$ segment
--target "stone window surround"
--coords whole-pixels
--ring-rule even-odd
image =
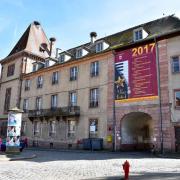
[[[14,63],[9,65],[8,64],[7,73],[7,77],[12,76],[14,75],[15,69],[15,64]]]
[[[98,131],[99,125],[98,127],[99,121],[99,119],[97,118],[89,118],[89,138],[98,137]],[[93,132],[95,133],[91,132],[90,125],[91,125],[93,121],[97,122],[95,124],[96,128],[95,126],[95,132]]]
[[[176,106],[176,92],[179,92],[180,94],[180,88],[178,89],[174,89],[174,107],[176,110],[180,110],[180,105],[178,106]]]
[[[175,55],[171,57],[171,68],[172,74],[175,74],[180,73],[180,55]],[[178,57],[179,63],[179,71],[175,72],[174,71],[173,62],[173,58],[176,58],[174,57]]]

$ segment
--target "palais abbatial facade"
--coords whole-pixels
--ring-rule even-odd
[[[83,138],[103,138],[103,148],[109,149],[116,148],[116,150],[147,150],[154,144],[158,150],[162,149],[172,151],[180,151],[180,35],[180,20],[174,16],[169,16],[145,23],[103,38],[98,39],[95,32],[90,33],[90,42],[68,50],[64,51],[56,47],[56,38],[51,38],[48,40],[39,22],[35,21],[29,26],[8,56],[1,60],[2,70],[0,85],[0,123],[1,127],[0,132],[2,137],[6,137],[7,111],[16,106],[24,110],[22,122],[22,136],[28,137],[29,141],[29,145],[44,147],[67,148],[77,148]]]

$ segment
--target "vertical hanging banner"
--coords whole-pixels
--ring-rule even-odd
[[[21,128],[22,114],[20,113],[16,113],[10,112],[8,115],[8,119],[7,134],[6,146],[20,146],[20,136]]]
[[[157,73],[156,66],[156,60],[155,43],[151,43],[149,44],[148,44],[137,47],[122,51],[117,51],[115,57],[115,100],[118,102],[130,102],[137,101],[150,100],[158,99]]]

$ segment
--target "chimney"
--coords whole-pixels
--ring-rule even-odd
[[[97,33],[95,32],[91,32],[90,35],[92,45],[95,41],[97,36]]]
[[[54,45],[54,42],[57,40],[53,37],[52,37],[48,40],[50,40],[50,57],[52,54],[52,49]]]

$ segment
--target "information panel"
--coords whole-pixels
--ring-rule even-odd
[[[115,59],[115,100],[119,101],[120,102],[133,101],[137,101],[149,99],[154,99],[158,97],[157,78],[156,62],[155,43],[152,43],[126,50],[122,51],[116,52]]]
[[[8,122],[7,133],[7,137],[6,146],[19,146],[20,144],[20,136],[21,126],[22,114],[20,113],[9,113],[8,116]]]

